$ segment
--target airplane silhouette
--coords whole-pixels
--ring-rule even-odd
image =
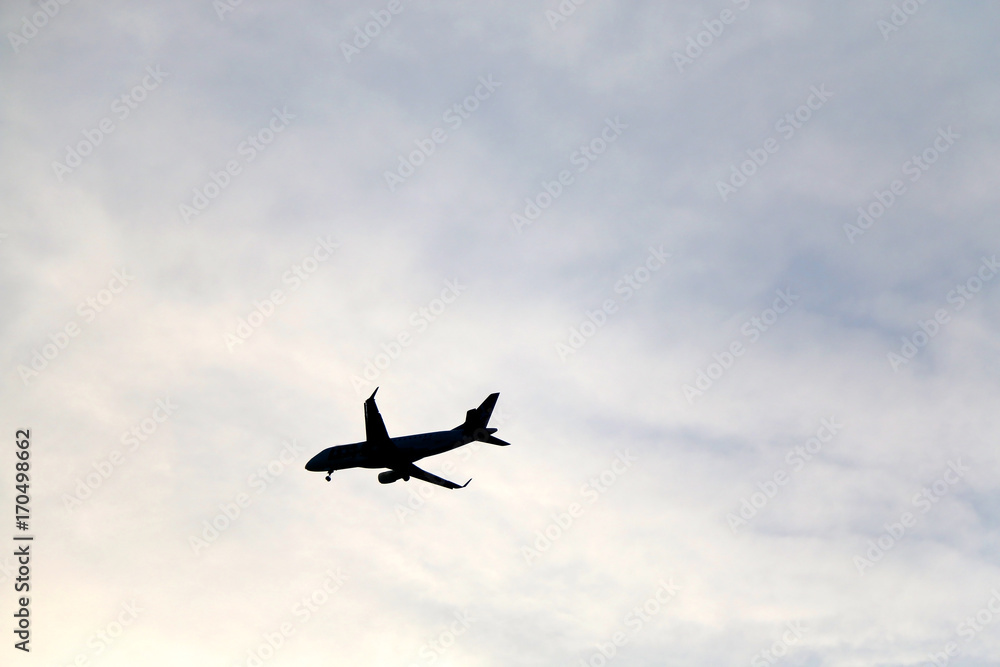
[[[333,471],[356,467],[389,469],[378,474],[378,481],[385,485],[401,479],[407,481],[412,477],[450,489],[465,488],[471,479],[462,485],[443,479],[415,466],[414,462],[423,458],[449,451],[474,441],[479,441],[501,446],[511,444],[493,436],[498,429],[486,427],[500,393],[491,393],[478,408],[468,410],[465,422],[454,429],[390,438],[375,402],[377,390],[364,402],[366,441],[327,448],[315,455],[305,466],[307,471],[327,472],[326,480],[330,482]]]

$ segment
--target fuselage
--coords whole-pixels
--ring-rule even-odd
[[[306,464],[306,471],[331,471],[356,467],[371,468],[390,468],[401,463],[412,463],[426,457],[446,452],[469,443],[472,439],[458,429],[410,435],[391,438],[395,451],[391,459],[371,450],[366,441],[330,447],[320,452]]]

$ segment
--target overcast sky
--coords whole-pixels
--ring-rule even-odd
[[[1000,665],[1000,462],[997,455],[1000,298],[997,161],[1000,150],[1000,9],[992,3],[724,0],[705,2],[284,2],[4,2],[2,6],[0,216],[3,458],[0,499],[14,514],[14,431],[31,428],[31,655],[14,649],[14,518],[0,558],[2,665],[297,666],[807,665],[811,666]],[[321,448],[364,439],[363,400],[375,390],[390,436],[453,428],[492,391],[501,392],[492,423],[511,448],[475,445],[423,461],[428,471],[470,486],[455,492],[413,480],[381,486],[373,469],[336,472],[331,483],[303,466]]]

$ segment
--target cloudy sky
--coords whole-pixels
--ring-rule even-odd
[[[2,664],[67,666],[550,665],[1000,665],[1000,461],[996,455],[1000,284],[997,178],[1000,8],[990,3],[731,0],[704,2],[332,2],[13,2],[2,4],[0,236],[3,449],[0,497],[10,520],[0,558]],[[426,469],[470,486],[454,492],[413,480],[382,486],[371,469],[336,472],[331,483],[302,467],[319,449],[364,438],[362,401],[375,389],[390,436],[454,427],[491,392],[501,392],[492,424],[513,447],[473,446],[424,461]],[[31,534],[30,655],[14,649],[16,535]],[[15,529],[15,432],[30,428],[30,529]]]

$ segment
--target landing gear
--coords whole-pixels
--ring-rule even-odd
[[[325,478],[327,482],[331,481],[331,477],[333,470],[330,470],[326,476]]]

